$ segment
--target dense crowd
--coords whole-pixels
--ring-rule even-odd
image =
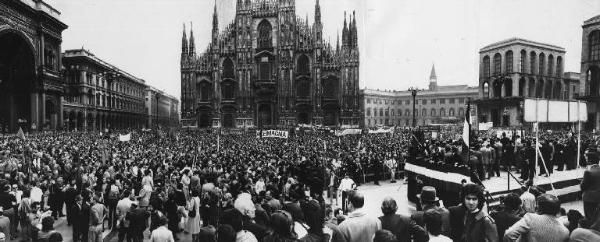
[[[446,236],[456,241],[485,241],[496,241],[500,238],[518,238],[524,231],[513,232],[511,225],[505,225],[506,234],[502,235],[499,220],[483,211],[483,188],[474,184],[466,184],[460,194],[461,205],[446,209],[439,206],[435,190],[429,187],[422,188],[419,211],[410,217],[396,214],[397,202],[387,197],[381,206],[384,217],[373,217],[363,209],[364,197],[354,189],[361,183],[372,180],[377,184],[388,171],[396,171],[412,152],[424,152],[426,163],[444,163],[453,166],[473,166],[476,171],[484,157],[478,144],[488,148],[507,140],[480,140],[465,157],[465,148],[461,143],[429,140],[415,148],[410,143],[414,137],[411,133],[353,135],[340,138],[328,132],[310,130],[297,132],[287,139],[263,138],[252,132],[218,134],[211,130],[195,130],[167,136],[160,132],[134,131],[129,142],[120,142],[114,133],[54,133],[30,135],[23,139],[16,136],[0,137],[0,231],[8,238],[24,241],[62,241],[61,236],[53,227],[58,218],[64,216],[73,232],[73,241],[102,241],[103,230],[112,230],[120,241],[144,241],[144,231],[150,231],[150,241],[177,241],[182,234],[191,234],[193,241],[357,241],[445,241]],[[551,213],[558,202],[557,198],[539,192],[535,209],[526,212]],[[494,158],[494,162],[510,167],[513,160],[508,154],[519,149],[506,148],[506,152]],[[595,209],[590,209],[584,228],[594,228]],[[342,206],[338,207],[330,198],[342,196]],[[520,222],[531,218],[529,213],[520,213]],[[511,198],[506,198],[502,207],[507,208]],[[524,143],[527,148],[527,142],[514,139],[510,143]],[[586,153],[587,163],[594,163]],[[555,155],[551,160],[562,161]],[[524,161],[514,158],[515,163]]]

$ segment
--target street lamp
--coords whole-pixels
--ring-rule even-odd
[[[411,87],[407,90],[412,93],[411,94],[413,98],[413,102],[412,115],[413,118],[412,123],[412,127],[416,127],[416,117],[415,113],[416,109],[416,96],[419,91],[421,91],[420,89],[413,87]]]

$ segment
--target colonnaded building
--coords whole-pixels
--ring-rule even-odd
[[[414,104],[415,126],[431,125],[436,124],[456,124],[464,121],[467,104],[468,100],[477,98],[478,94],[478,87],[470,87],[466,85],[451,85],[437,86],[438,81],[434,66],[432,67],[430,75],[429,85],[428,89],[419,90],[414,98]],[[411,91],[380,90],[364,89],[360,93],[362,106],[364,111],[363,123],[364,127],[393,126],[408,127],[413,126],[413,97]]]
[[[36,130],[102,130],[106,128],[130,128],[153,127],[157,123],[164,125],[174,125],[178,123],[179,104],[177,99],[147,85],[145,81],[126,72],[97,57],[89,51],[81,49],[61,51],[62,33],[68,26],[60,20],[60,12],[41,0],[2,0],[0,4],[0,132],[14,132],[22,127],[25,131]]]
[[[480,49],[479,80],[479,98],[477,102],[479,122],[492,122],[494,127],[522,127],[524,123],[524,98],[540,98],[554,100],[572,100],[577,96],[575,91],[579,86],[579,80],[572,78],[570,73],[566,79],[564,73],[564,61],[565,49],[554,45],[518,38],[512,38],[491,44]]]
[[[312,24],[296,15],[295,0],[238,0],[236,6],[236,14],[234,19],[223,31],[219,30],[217,8],[215,4],[212,26],[211,42],[204,52],[197,55],[192,31],[188,40],[184,27],[182,43],[181,70],[182,125],[187,126],[212,127],[292,126],[299,124],[307,124],[333,126],[358,126],[361,118],[361,111],[359,107],[359,60],[358,35],[355,13],[350,14],[349,21],[345,15],[341,41],[334,46],[323,39],[323,30],[319,0],[315,5],[315,17]]]
[[[581,98],[588,102],[588,121],[585,127],[588,130],[599,130],[600,126],[600,15],[598,15],[583,22],[582,41],[581,68],[580,80],[582,84],[579,90],[581,91]]]

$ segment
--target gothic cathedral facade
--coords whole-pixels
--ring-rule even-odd
[[[211,43],[203,53],[196,54],[193,31],[188,40],[184,25],[181,59],[182,121],[183,126],[238,128],[253,127],[290,127],[302,124],[335,127],[356,127],[360,124],[361,112],[359,106],[359,53],[356,21],[354,12],[347,20],[344,12],[341,46],[339,36],[335,46],[323,39],[323,29],[319,1],[315,5],[315,16],[312,24],[296,15],[295,0],[237,0],[235,20],[222,31],[219,30],[216,4],[214,11]]]

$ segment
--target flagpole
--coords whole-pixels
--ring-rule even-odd
[[[578,129],[577,152],[577,168],[580,168],[580,164],[581,146],[581,131],[580,106],[580,102],[578,99],[577,104],[577,115]]]

